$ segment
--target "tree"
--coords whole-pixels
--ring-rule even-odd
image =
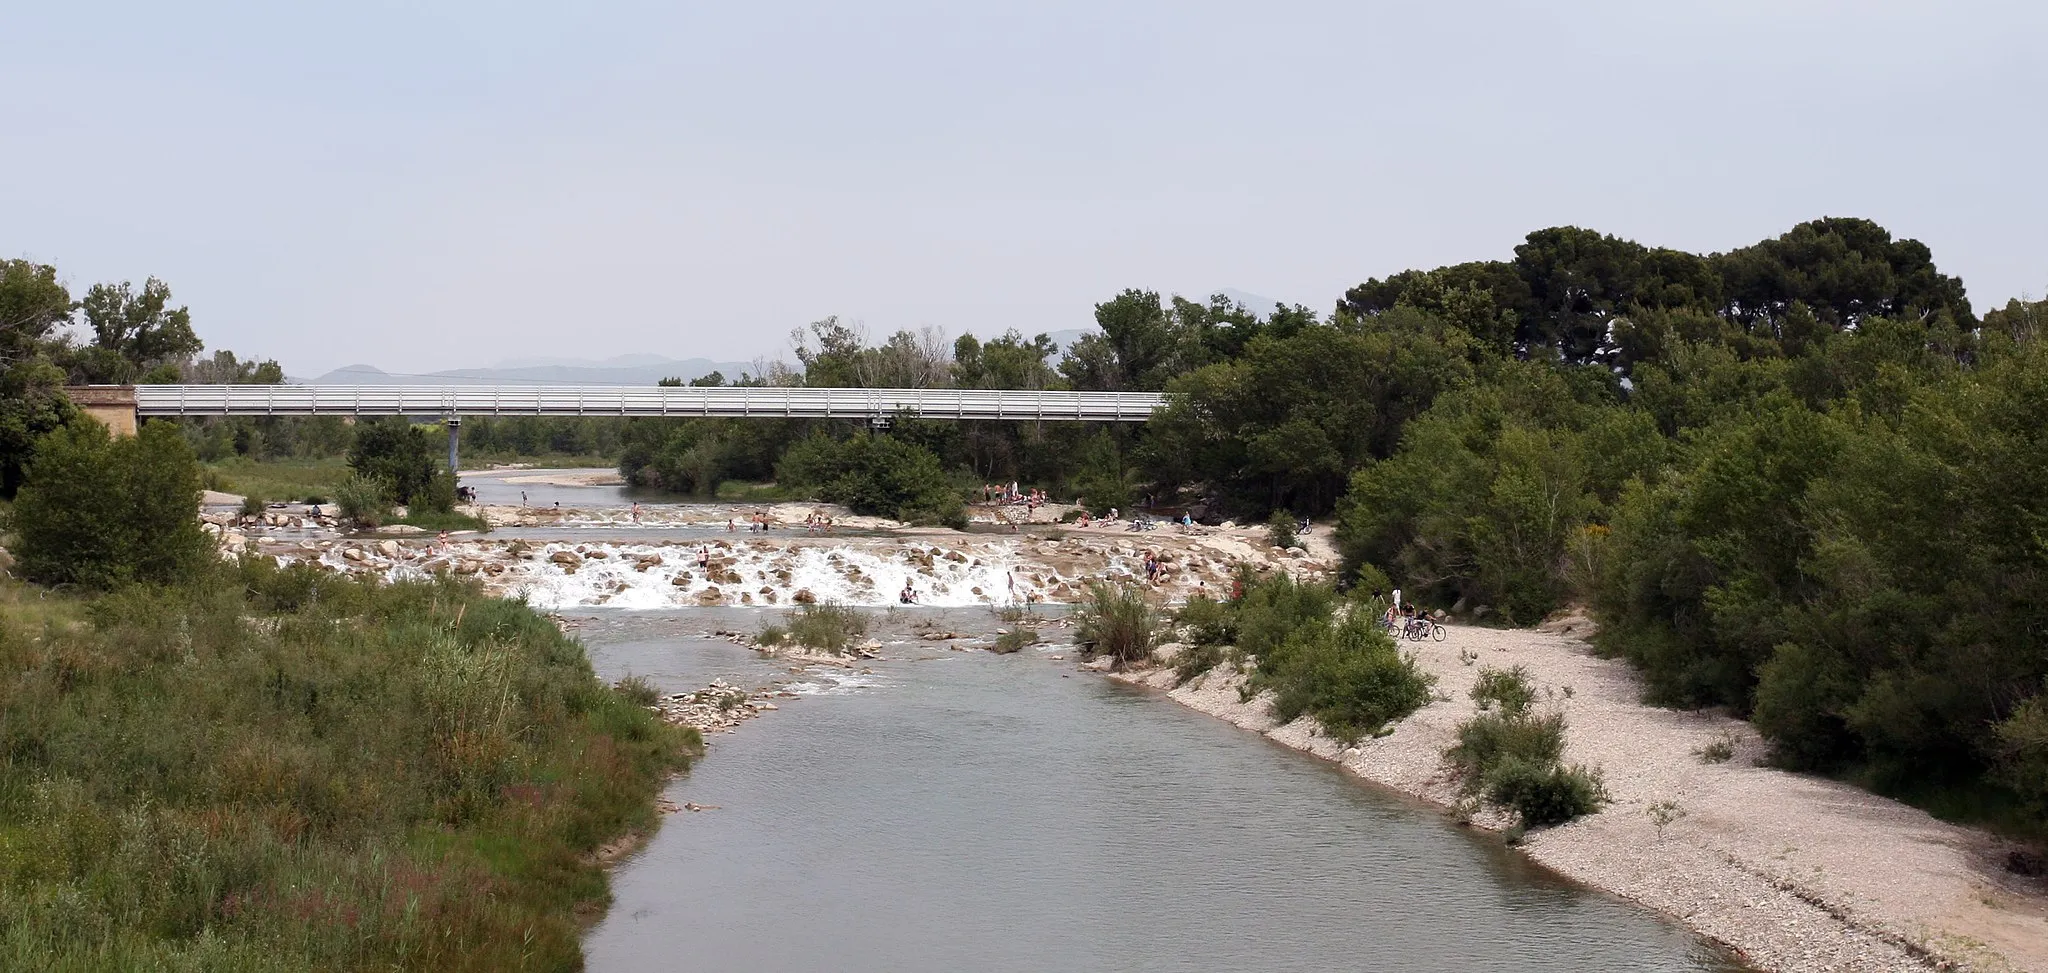
[[[199,470],[194,456],[173,423],[146,422],[135,437],[114,438],[97,422],[79,421],[50,432],[37,442],[34,457],[13,508],[10,525],[18,537],[15,549],[24,578],[46,584],[71,584],[104,589],[127,583],[171,583],[195,568],[208,547],[198,521]]]
[[[130,283],[94,285],[78,304],[92,335],[90,344],[73,351],[72,378],[79,384],[127,384],[142,380],[175,381],[177,361],[199,353],[203,346],[191,327],[189,311],[183,307],[171,308],[169,286],[152,276],[138,294]]]
[[[0,497],[12,497],[21,484],[25,467],[36,441],[78,415],[63,393],[65,373],[49,361],[48,349],[70,319],[73,306],[68,292],[57,279],[54,267],[17,260],[0,261]]]
[[[777,480],[786,487],[807,492],[821,500],[843,504],[858,513],[891,517],[899,520],[964,526],[961,496],[932,452],[886,434],[872,434],[862,431],[840,440],[819,432],[789,448],[778,465]]]
[[[415,426],[402,417],[390,417],[382,420],[358,424],[355,442],[348,455],[348,465],[356,475],[389,484],[392,502],[427,511],[445,511],[452,508],[454,497],[453,475],[441,470],[438,447],[426,429]]]

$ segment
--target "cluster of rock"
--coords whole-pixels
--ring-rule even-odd
[[[731,685],[720,679],[715,679],[703,689],[663,697],[653,707],[664,721],[673,725],[693,727],[701,733],[729,732],[740,724],[761,714],[779,708],[773,699],[795,698],[795,694],[779,688],[749,690]]]

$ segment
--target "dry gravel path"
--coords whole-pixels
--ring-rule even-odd
[[[1756,766],[1765,748],[1747,723],[1719,716],[1644,706],[1637,676],[1623,663],[1593,657],[1574,620],[1547,631],[1453,628],[1447,642],[1406,645],[1438,680],[1438,700],[1355,751],[1318,734],[1312,719],[1275,727],[1263,699],[1240,703],[1237,676],[1220,671],[1169,693],[1174,700],[1341,764],[1351,773],[1449,808],[1458,804],[1457,782],[1444,772],[1440,755],[1475,708],[1466,695],[1481,667],[1523,666],[1569,720],[1566,760],[1601,768],[1613,802],[1601,813],[1528,836],[1521,846],[1531,858],[1573,879],[1636,900],[1735,950],[1760,970],[1785,971],[2048,970],[2048,888],[2002,869],[2008,846],[1984,833],[1943,823],[1915,809],[1833,781]],[[1660,833],[1646,811],[1667,800],[1685,812]],[[1165,690],[1172,686],[1170,670],[1117,676]],[[1733,758],[1712,763],[1697,754],[1718,741],[1732,742]],[[1498,830],[1510,822],[1484,811],[1472,823]]]

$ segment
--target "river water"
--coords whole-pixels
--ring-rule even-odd
[[[914,639],[918,620],[961,631],[995,626],[987,611],[926,609],[876,613],[887,659],[860,671],[794,675],[743,647],[700,635],[716,627],[752,631],[766,613],[732,608],[668,612],[588,611],[576,620],[601,676],[646,675],[669,690],[695,689],[716,676],[744,686],[794,678],[804,696],[711,741],[708,755],[666,795],[715,809],[669,816],[646,848],[615,871],[613,907],[587,938],[589,969],[600,972],[708,970],[897,972],[1120,971],[1175,973],[1282,971],[1727,971],[1741,968],[1696,937],[1619,899],[1568,884],[1434,810],[1343,775],[1332,766],[1134,688],[1076,671],[1063,645],[1003,657]]]

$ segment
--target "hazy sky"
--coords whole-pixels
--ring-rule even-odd
[[[1709,252],[1747,244],[1819,215],[1865,216],[1930,245],[1942,270],[1962,276],[1978,311],[2048,287],[2046,3],[1786,0],[1430,3],[798,2],[181,3],[11,2],[0,16],[0,254],[56,263],[78,293],[95,280],[164,277],[209,345],[278,359],[299,376],[362,360],[397,372],[494,363],[502,358],[639,352],[740,359],[783,350],[788,329],[833,312],[882,331],[933,324],[953,332],[1082,327],[1096,303],[1131,285],[1194,295],[1229,286],[1327,310],[1347,285],[1404,268],[1507,256],[1529,229],[1575,223],[1651,243]]]

